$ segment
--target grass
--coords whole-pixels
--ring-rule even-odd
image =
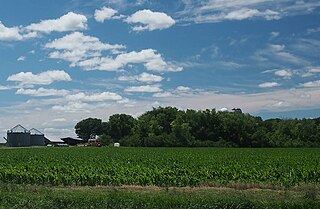
[[[65,187],[57,186],[59,187],[28,185],[23,185],[2,183],[0,190],[0,208],[98,208],[193,208],[238,208],[236,209],[246,208],[320,208],[320,202],[318,188],[304,188],[288,190],[252,189],[239,189],[220,187],[198,187],[194,188],[188,187],[170,187],[166,188],[156,187],[136,187],[132,186],[112,187],[77,187],[73,186]]]

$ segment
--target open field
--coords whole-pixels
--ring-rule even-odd
[[[0,148],[0,208],[239,208],[320,208],[320,194],[320,149],[257,149],[203,148],[100,148],[80,147],[54,148]]]
[[[251,185],[264,188],[291,187],[302,185],[320,185],[320,149],[249,149],[207,148],[106,148],[71,147],[69,148],[38,148],[0,149],[0,181],[10,183],[46,185],[75,185],[88,186],[102,185],[106,186],[129,185],[154,186],[167,187],[173,186],[177,187],[188,186],[212,186],[233,184],[240,185]]]

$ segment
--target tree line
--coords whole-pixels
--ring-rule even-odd
[[[123,146],[162,147],[233,147],[320,147],[320,118],[312,119],[272,119],[264,120],[260,117],[250,115],[239,112],[225,112],[207,109],[199,111],[189,109],[184,111],[173,107],[158,107],[146,112],[136,119],[130,115],[124,114],[115,114],[109,117],[109,121],[105,122],[97,118],[87,118],[77,123],[75,127],[75,131],[78,136],[86,141],[96,136],[106,145],[115,142],[119,142]]]

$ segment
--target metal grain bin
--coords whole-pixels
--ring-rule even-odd
[[[30,146],[30,131],[29,131],[19,124],[10,130],[7,131],[7,145],[11,147],[25,147]]]
[[[45,143],[44,134],[37,130],[38,129],[33,128],[31,129],[30,130],[30,146],[45,146]]]

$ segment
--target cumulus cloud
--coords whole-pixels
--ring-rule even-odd
[[[6,90],[11,89],[11,87],[0,85],[0,92],[2,90]]]
[[[133,28],[131,28],[135,31],[140,31],[149,30],[149,31],[166,29],[174,25],[176,21],[165,13],[161,12],[154,12],[150,10],[146,10],[141,10],[136,12],[127,18],[125,21],[130,24],[134,24]]]
[[[62,59],[71,62],[71,66],[77,66],[78,61],[83,61],[91,57],[96,57],[101,56],[101,51],[111,51],[112,53],[116,53],[120,50],[125,48],[125,46],[117,44],[113,45],[106,43],[102,43],[98,38],[91,36],[87,36],[80,32],[73,32],[73,33],[66,35],[63,37],[46,44],[44,48],[59,50],[50,53],[49,56],[51,58],[58,59]]]
[[[159,92],[154,94],[153,93],[153,97],[159,98],[163,98],[175,96],[170,92]]]
[[[308,69],[307,67],[306,73],[305,71],[302,75],[302,77],[308,77],[313,76],[319,73],[320,73],[320,67],[310,67]]]
[[[26,57],[25,56],[21,56],[17,58],[17,61],[25,61]]]
[[[271,32],[270,34],[271,38],[274,38],[279,36],[281,34],[278,32]]]
[[[189,91],[192,90],[188,87],[182,86],[178,86],[176,89],[176,90],[182,92]]]
[[[138,52],[134,51],[119,54],[114,58],[110,56],[106,57],[99,57],[99,56],[86,59],[77,62],[73,62],[71,66],[78,66],[86,70],[94,70],[111,71],[115,71],[123,69],[126,65],[131,64],[135,64],[144,63],[145,68],[150,71],[167,72],[178,72],[183,70],[183,68],[175,65],[175,64],[166,61],[162,58],[161,54],[159,54],[153,49],[145,49]],[[69,59],[74,57],[68,54],[68,56],[58,57],[71,61],[73,60]],[[50,58],[55,58],[54,55],[56,54],[51,54]]]
[[[82,92],[80,92],[80,93],[68,95],[66,97],[67,100],[81,102],[79,101],[90,102],[101,102],[111,100],[115,100],[115,101],[124,99],[121,96],[115,93],[111,92],[106,92],[90,94],[86,94]]]
[[[92,70],[115,71],[122,69],[129,64],[137,64],[141,63],[149,70],[161,72],[176,72],[181,71],[184,69],[171,62],[167,62],[163,59],[161,54],[157,53],[157,51],[153,49],[145,49],[138,52],[134,51],[128,52],[121,51],[126,47],[118,44],[113,45],[100,42],[98,38],[90,36],[86,36],[80,32],[74,32],[63,37],[46,44],[45,48],[56,50],[49,54],[49,57],[55,59],[61,59],[70,62],[70,67],[80,67],[86,70]],[[110,53],[106,56],[102,56],[102,51],[106,51]]]
[[[162,90],[160,85],[145,85],[143,86],[132,86],[125,89],[126,92],[144,92],[148,93],[161,92]]]
[[[270,88],[280,86],[280,84],[276,82],[264,82],[266,83],[262,83],[258,85],[260,88]]]
[[[67,90],[63,90],[65,89],[60,90],[56,89],[47,89],[40,87],[42,88],[36,89],[27,89],[21,88],[16,91],[16,94],[27,95],[33,96],[36,97],[53,96],[65,96],[70,92]]]
[[[68,121],[64,118],[56,118],[51,121],[53,122],[63,122]]]
[[[0,20],[0,41],[19,41],[23,40],[23,36],[20,33],[20,29],[17,27],[12,27],[10,28],[6,27]]]
[[[283,70],[279,70],[275,71],[275,75],[282,77],[285,79],[291,79],[291,78],[293,74],[290,70],[286,70],[282,69]]]
[[[56,81],[71,81],[71,78],[69,74],[64,71],[60,70],[52,70],[48,71],[42,72],[38,74],[34,74],[31,72],[22,72],[15,74],[12,75],[7,78],[7,81],[13,81],[18,82],[21,86],[32,85],[48,85]]]
[[[131,76],[122,76],[118,77],[118,80],[123,81],[132,81],[145,82],[149,83],[156,82],[161,82],[163,79],[163,77],[157,75],[146,73],[144,72],[139,75]]]
[[[72,13],[74,12],[70,12],[66,14],[60,17],[61,18],[53,19],[43,20],[38,23],[34,23],[29,25],[25,27],[25,30],[29,31],[46,33],[55,32],[53,31],[60,32],[74,31],[81,30],[86,30],[87,28],[87,20],[86,16],[80,14]]]
[[[220,18],[222,18],[230,20],[240,20],[247,19],[251,17],[255,16],[259,14],[259,11],[255,9],[252,9],[245,8],[241,9],[233,11],[230,12],[225,15],[222,15],[224,16]]]
[[[117,12],[117,11],[111,8],[105,7],[103,7],[99,10],[95,10],[95,12],[94,17],[97,22],[101,22],[101,23],[105,21],[106,20],[112,19]]]
[[[54,105],[52,108],[52,110],[66,112],[72,112],[70,113],[77,112],[90,112],[89,110],[90,106],[89,104],[81,102],[70,102],[64,105]]]
[[[312,81],[301,84],[302,87],[312,88],[313,87],[320,87],[320,80],[315,80],[317,81]]]

